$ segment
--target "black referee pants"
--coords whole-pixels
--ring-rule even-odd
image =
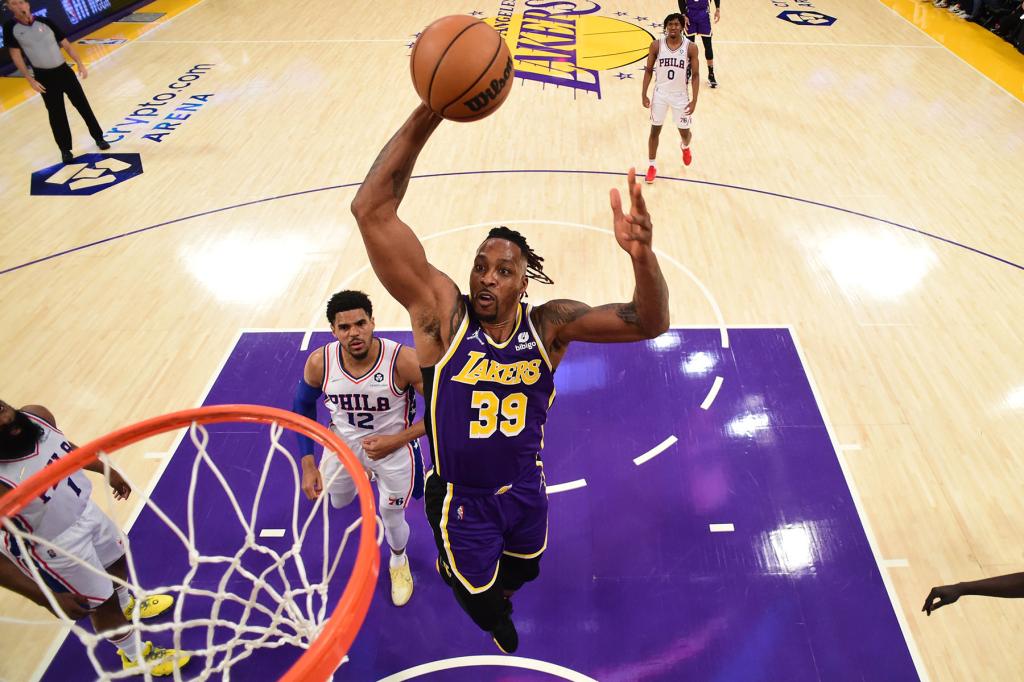
[[[50,126],[55,141],[62,153],[72,149],[72,137],[67,117],[64,100],[65,95],[81,115],[93,139],[97,141],[102,140],[104,133],[91,109],[90,105],[75,73],[68,65],[64,64],[53,69],[34,69],[34,77],[46,90],[42,95],[48,113]]]

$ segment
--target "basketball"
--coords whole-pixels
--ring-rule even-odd
[[[413,48],[410,65],[413,84],[420,98],[435,113],[449,120],[464,122],[479,120],[494,112],[508,96],[514,71],[511,56],[505,41],[490,25],[467,15],[453,15],[438,19],[425,28]]]

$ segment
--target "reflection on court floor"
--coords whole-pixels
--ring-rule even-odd
[[[563,667],[568,679],[622,680],[916,680],[914,666],[793,339],[787,329],[737,329],[729,331],[730,347],[723,350],[718,329],[685,329],[644,344],[573,346],[556,374],[557,394],[546,434],[545,460],[551,494],[550,539],[540,578],[513,598],[521,643],[513,667],[495,666],[501,654],[459,609],[434,570],[434,548],[419,500],[410,507],[410,554],[416,587],[411,603],[400,609],[391,606],[385,570],[364,626],[336,679],[377,680],[426,663],[430,680],[551,680],[559,675],[541,671],[541,661]],[[246,402],[288,407],[307,352],[299,350],[302,332],[244,332],[206,399],[206,404]],[[260,426],[211,427],[212,440],[224,446],[212,452],[240,500],[252,499],[266,445]],[[130,533],[143,584],[176,582],[186,567],[185,556],[172,556],[166,532],[151,513],[143,513]],[[211,492],[197,511],[199,544],[212,549],[237,543],[238,528],[218,494]],[[287,465],[274,465],[259,524],[282,529],[290,525],[293,488]],[[193,461],[186,441],[176,453],[152,496],[176,519],[185,512],[181,481],[186,480]],[[232,668],[232,679],[274,679],[295,659],[294,649],[261,650]],[[68,639],[44,680],[93,679],[80,643]],[[448,660],[468,656],[486,665],[446,670]],[[331,529],[356,517],[354,509],[332,510]],[[202,645],[206,630],[188,630],[184,647]],[[197,618],[210,604],[190,599],[185,613]],[[305,563],[317,565],[319,549],[311,547]],[[329,341],[328,334],[315,334],[310,348]],[[408,343],[409,333],[384,333]],[[111,651],[98,651],[113,668]]]

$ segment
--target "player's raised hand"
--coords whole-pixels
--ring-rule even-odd
[[[315,464],[307,467],[304,463],[302,470],[301,488],[303,492],[309,500],[316,500],[320,495],[323,489],[323,482],[321,473]]]
[[[956,585],[947,585],[932,588],[927,597],[922,609],[926,614],[930,616],[931,612],[946,605],[953,604],[959,599],[961,595]]]
[[[641,256],[645,250],[650,250],[652,241],[652,222],[641,192],[641,185],[637,182],[635,168],[630,168],[628,174],[628,189],[630,197],[630,207],[628,215],[622,211],[622,201],[618,190],[614,188],[610,190],[610,198],[613,215],[614,231],[616,239],[621,248],[635,258]]]

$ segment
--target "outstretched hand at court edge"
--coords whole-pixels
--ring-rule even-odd
[[[610,190],[610,200],[613,213],[614,233],[618,243],[634,260],[641,257],[650,251],[652,242],[652,222],[641,192],[641,185],[637,182],[635,168],[630,168],[628,174],[628,184],[630,199],[630,209],[628,214],[624,214],[622,210],[622,201],[618,190],[614,188]]]
[[[944,586],[933,587],[929,593],[922,609],[929,617],[932,611],[947,605],[954,603],[962,596],[957,585],[948,585]]]
[[[972,595],[1002,598],[1024,598],[1024,572],[1019,572],[979,580],[936,587],[931,590],[922,609],[929,615],[934,610],[943,606],[954,603],[961,597],[967,595]]]

